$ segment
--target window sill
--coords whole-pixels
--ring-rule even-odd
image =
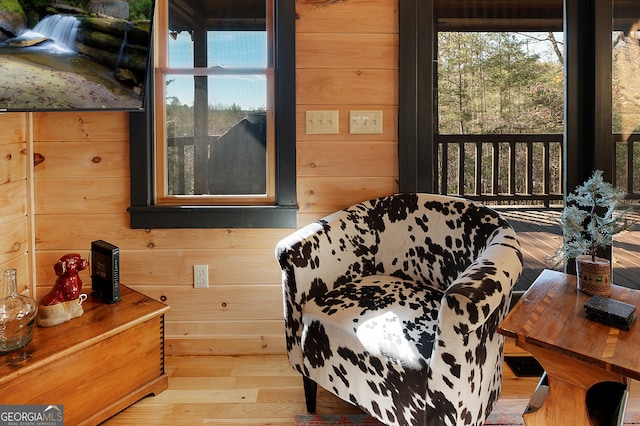
[[[297,206],[291,206],[155,206],[133,206],[128,209],[130,213],[130,228],[137,229],[184,228],[297,228]]]

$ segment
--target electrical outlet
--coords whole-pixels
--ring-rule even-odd
[[[350,111],[350,134],[382,134],[382,111],[378,110],[374,110],[370,111]]]
[[[306,113],[305,121],[306,127],[306,134],[339,134],[339,110],[308,110]]]
[[[194,288],[209,288],[208,269],[208,265],[193,265],[194,281]]]

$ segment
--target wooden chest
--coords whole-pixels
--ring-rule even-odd
[[[168,387],[168,378],[164,370],[164,314],[170,307],[125,286],[121,286],[121,301],[109,306],[90,294],[83,304],[84,314],[80,317],[50,328],[36,327],[32,342],[23,349],[0,357],[0,404],[30,404],[63,405],[65,424],[75,425],[100,423],[147,395],[160,393]]]

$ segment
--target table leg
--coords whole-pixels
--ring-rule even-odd
[[[548,376],[548,392],[543,404],[538,410],[523,414],[524,423],[528,426],[570,425],[575,426],[591,426],[591,424],[585,402],[586,398],[586,389],[550,376]]]
[[[629,379],[620,374],[614,373],[546,348],[530,345],[523,342],[517,342],[519,346],[531,353],[540,363],[546,371],[548,379],[548,391],[543,403],[536,411],[524,412],[523,418],[527,426],[567,425],[578,426],[592,426],[593,424],[589,416],[586,400],[588,390],[594,385],[601,382],[613,382],[627,384]]]

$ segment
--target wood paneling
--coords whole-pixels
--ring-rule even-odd
[[[28,225],[26,216],[22,216],[14,220],[0,221],[0,234],[2,237],[0,240],[0,265],[11,260],[12,259],[19,256],[27,251],[28,235]]]
[[[26,141],[27,123],[27,114],[21,113],[4,113],[0,115],[0,125],[2,129],[0,133],[0,144],[15,142],[23,143]]]
[[[196,320],[201,321],[232,320],[236,321],[247,319],[250,312],[252,321],[267,321],[281,316],[283,311],[280,286],[256,285],[222,285],[203,289],[191,289],[187,287],[176,289],[169,287],[157,286],[140,286],[146,295],[162,300],[171,306],[173,313],[171,317],[171,321],[189,321]]]
[[[307,33],[299,32],[296,37],[297,69],[349,68],[386,69],[396,70],[398,66],[398,34],[394,33],[377,34],[365,33],[367,34],[350,33],[346,37],[344,32],[336,33],[324,33],[321,38],[315,33]],[[337,48],[329,48],[333,45]]]
[[[26,147],[26,143],[24,140],[4,143],[0,139],[0,183],[6,183],[18,181],[26,179],[26,174],[27,170],[26,163],[27,158]]]
[[[84,140],[86,134],[100,134],[94,127],[104,122],[85,112],[83,121],[73,114],[74,124],[63,128],[63,136],[48,135],[46,140],[35,140],[35,150],[45,159],[35,167],[37,234],[37,269],[38,294],[45,294],[55,282],[53,267],[58,258],[68,252],[78,252],[88,258],[90,241],[102,238],[121,247],[121,281],[171,305],[172,309],[167,315],[167,352],[204,354],[263,353],[282,353],[284,349],[280,276],[273,253],[275,244],[291,231],[285,230],[229,229],[191,229],[131,230],[126,209],[129,203],[128,184],[128,144],[117,140]],[[194,290],[192,264],[209,264],[210,289]],[[90,271],[82,271],[80,275],[86,291],[90,291]],[[122,116],[114,115],[110,120],[119,120]],[[46,133],[38,129],[33,132],[39,135]],[[34,120],[35,127],[43,120]]]
[[[330,142],[310,142],[299,144],[297,150],[297,176],[355,177],[362,176],[394,177],[398,175],[397,164],[397,146],[396,142],[388,143],[362,142],[352,143]]]
[[[312,105],[324,105],[339,104],[348,105],[354,103],[371,106],[390,104],[397,105],[398,101],[398,77],[397,70],[343,69],[334,70],[318,69],[308,70],[298,70],[296,76],[298,89],[297,94],[297,103]]]
[[[126,140],[110,141],[101,141],[93,143],[81,142],[39,142],[34,144],[34,150],[40,161],[36,167],[40,179],[52,177],[82,177],[91,176],[96,178],[111,177],[121,177],[129,175],[129,143],[128,138]]]
[[[394,193],[397,189],[396,177],[381,177],[371,176],[366,178],[354,177],[316,177],[312,178],[302,177],[298,178],[298,200],[300,213],[329,213],[362,201],[380,196]]]
[[[91,240],[103,239],[121,247],[121,282],[171,305],[166,317],[167,354],[285,353],[281,277],[274,255],[275,244],[293,230],[283,229],[129,229],[129,116],[123,112],[77,112],[0,114],[0,125],[12,129],[0,135],[0,231],[9,230],[0,236],[0,258],[28,264],[26,252],[13,253],[17,243],[21,246],[30,233],[13,229],[30,225],[28,172],[7,171],[2,162],[10,150],[12,158],[19,157],[25,169],[33,166],[35,258],[34,278],[41,296],[55,283],[54,264],[63,254],[77,252],[88,258]],[[316,1],[296,1],[297,119],[298,224],[302,225],[359,201],[397,192],[397,129],[398,116],[397,74],[398,40],[397,1],[380,0]],[[305,135],[304,113],[311,108],[339,110],[340,124],[337,135]],[[351,110],[383,110],[383,133],[370,135],[349,135],[348,115]],[[193,264],[209,264],[209,289],[193,289]],[[31,143],[38,160],[35,166],[25,159]],[[90,291],[90,271],[80,273],[86,292]]]
[[[96,178],[87,179],[87,177],[79,178],[35,179],[35,190],[36,194],[35,205],[37,214],[81,213],[86,214],[122,213],[129,207],[129,195],[130,183],[128,178]]]
[[[27,136],[28,132],[27,119],[27,114],[22,113],[0,114],[0,171],[0,285],[2,285],[2,272],[7,269],[13,268],[17,269],[17,274],[19,291],[26,294],[30,294],[33,284],[29,260],[31,233],[29,213],[30,208],[29,191],[30,180],[28,178],[30,162],[28,152]]]
[[[28,252],[20,250],[15,257],[11,257],[7,262],[0,263],[0,272],[9,269],[16,269],[17,271],[18,291],[23,294],[33,296],[33,281],[29,266],[30,262]],[[0,280],[2,280],[1,276]]]
[[[381,0],[355,0],[339,2],[296,1],[297,20],[296,26],[297,62],[297,189],[299,210],[298,225],[302,226],[340,209],[364,200],[397,192],[398,84],[398,33],[397,2]],[[305,113],[309,110],[339,110],[339,133],[334,135],[307,135],[305,131]],[[350,135],[349,130],[349,112],[355,110],[383,110],[383,134],[363,135]]]
[[[397,0],[347,0],[343,1],[325,0],[297,0],[296,4],[297,24],[297,32],[304,33],[310,32],[317,33],[390,33],[394,34],[398,33],[398,13]],[[331,50],[340,49],[338,45],[328,45],[327,49]]]
[[[189,337],[185,336],[179,337],[175,336],[166,341],[165,350],[168,354],[175,355],[226,355],[249,354],[284,354],[286,350],[284,331],[277,335],[261,336],[246,334],[239,334],[235,335],[223,334],[217,336],[213,338],[206,336],[193,336]]]
[[[193,280],[192,264],[209,264],[209,285],[277,284],[280,280],[280,273],[273,254],[273,246],[258,250],[148,250],[144,251],[136,250],[121,251],[121,281],[126,284],[170,286],[174,285],[184,287],[192,286]],[[87,240],[77,248],[71,248],[65,251],[38,251],[37,256],[38,263],[37,272],[38,283],[55,281],[53,266],[60,257],[70,250],[88,256],[91,241]],[[189,289],[192,293],[195,289]]]
[[[129,141],[128,113],[122,112],[105,112],[96,113],[74,112],[62,112],[40,113],[34,114],[34,142],[78,142],[83,141],[90,142]]]
[[[148,250],[151,256],[160,251],[173,250],[229,250],[262,249],[276,246],[278,241],[290,233],[288,229],[183,229],[179,231],[168,229],[129,229],[129,214],[124,212],[111,214],[87,215],[79,213],[49,214],[39,216],[37,241],[39,250],[76,249],[90,249],[83,241],[92,241],[98,239],[113,241],[119,248],[127,250]]]
[[[222,323],[218,321],[203,320],[195,321],[181,321],[167,322],[165,326],[165,331],[170,334],[175,335],[211,336],[222,335],[232,336],[253,335],[263,335],[284,336],[283,331],[283,319],[273,320],[263,320],[257,321],[240,319],[242,320],[229,320]]]
[[[12,182],[0,185],[0,217],[2,221],[6,221],[26,216],[27,208],[27,185],[26,180]]]

